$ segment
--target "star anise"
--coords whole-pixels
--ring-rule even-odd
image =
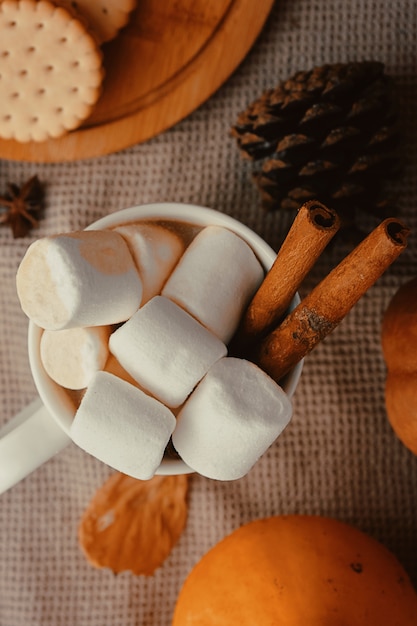
[[[38,227],[41,214],[44,208],[44,188],[36,174],[28,180],[20,187],[13,183],[8,183],[6,195],[0,198],[0,206],[5,208],[0,216],[0,225],[9,225],[15,238],[25,237],[32,228]]]

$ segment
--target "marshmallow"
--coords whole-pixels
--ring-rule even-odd
[[[43,238],[34,242],[28,249],[19,267],[17,274],[17,289],[22,309],[31,320],[44,329],[55,330],[80,326],[96,326],[120,323],[129,318],[140,307],[142,292],[142,284],[130,252],[122,236],[116,232],[104,231],[84,231]]]
[[[292,410],[291,402],[281,387],[256,365],[245,360],[231,357],[227,357],[218,361],[209,371],[191,395],[177,416],[177,425],[172,436],[173,445],[185,463],[197,472],[207,477],[219,480],[233,480],[243,477],[274,441],[290,421]]]
[[[111,335],[109,343],[110,351],[118,360],[124,369],[147,390],[158,399],[169,407],[177,407],[182,404],[213,363],[227,353],[227,348],[222,342],[177,305],[162,296],[156,296],[141,308],[124,324]]]
[[[75,328],[53,331],[45,330],[42,335],[40,345],[40,355],[43,366],[50,378],[63,387],[74,390],[86,388],[95,372],[104,368],[109,354],[108,344],[111,328],[110,326],[98,326],[96,327]]]
[[[143,224],[128,224],[114,228],[126,241],[141,277],[143,286],[142,305],[160,292],[164,284],[184,251],[184,243],[176,233],[158,224],[145,223]]]
[[[240,237],[228,229],[218,226],[208,226],[197,235],[187,249],[162,290],[162,294],[177,303],[226,343],[230,340],[236,329],[243,313],[251,298],[262,281],[264,276],[262,267],[249,245]]]
[[[175,418],[169,409],[155,399],[145,394],[141,390],[125,381],[107,372],[98,372],[91,381],[81,402],[70,429],[70,435],[73,441],[84,450],[118,471],[143,480],[151,478],[158,468],[176,422]]]

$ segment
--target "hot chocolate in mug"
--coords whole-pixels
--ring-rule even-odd
[[[28,335],[28,354],[32,374],[39,397],[5,425],[0,431],[0,494],[20,481],[71,443],[70,430],[76,410],[76,405],[67,391],[51,380],[43,367],[40,354],[40,342],[43,330],[30,320]],[[103,217],[89,226],[86,230],[102,230],[129,223],[151,220],[168,220],[172,223],[199,229],[212,225],[222,226],[238,234],[252,249],[265,271],[269,269],[275,260],[276,254],[270,246],[249,228],[232,217],[209,208],[179,203],[157,203],[128,208]],[[193,472],[179,457],[166,452],[156,473],[163,475],[175,475]],[[302,368],[302,361],[282,380],[282,386],[289,398],[293,395],[298,383]],[[294,308],[300,301],[297,293],[291,304],[290,309]]]

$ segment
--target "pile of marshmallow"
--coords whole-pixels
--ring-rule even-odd
[[[84,389],[69,434],[78,446],[115,469],[139,479],[150,479],[158,469],[170,440],[178,454],[191,469],[212,479],[231,480],[243,477],[289,423],[292,410],[290,401],[282,388],[254,364],[246,360],[227,356],[227,345],[236,330],[244,310],[263,279],[264,270],[249,245],[235,233],[222,226],[208,226],[199,231],[187,247],[174,231],[158,223],[144,222],[123,225],[109,230],[88,230],[39,239],[28,248],[17,272],[17,290],[23,312],[43,330],[40,348],[42,364],[51,379],[66,389]]]

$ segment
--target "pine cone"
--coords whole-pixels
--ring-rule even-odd
[[[269,209],[298,209],[306,200],[317,199],[337,211],[345,225],[354,225],[358,211],[376,214],[386,213],[387,203],[381,196],[384,180],[398,174],[400,160],[398,156],[399,136],[391,79],[385,75],[383,63],[369,61],[355,63],[326,65],[297,73],[273,89],[267,91],[240,114],[231,131],[244,157],[257,161],[262,160],[262,169],[253,175],[261,194],[263,207]]]

